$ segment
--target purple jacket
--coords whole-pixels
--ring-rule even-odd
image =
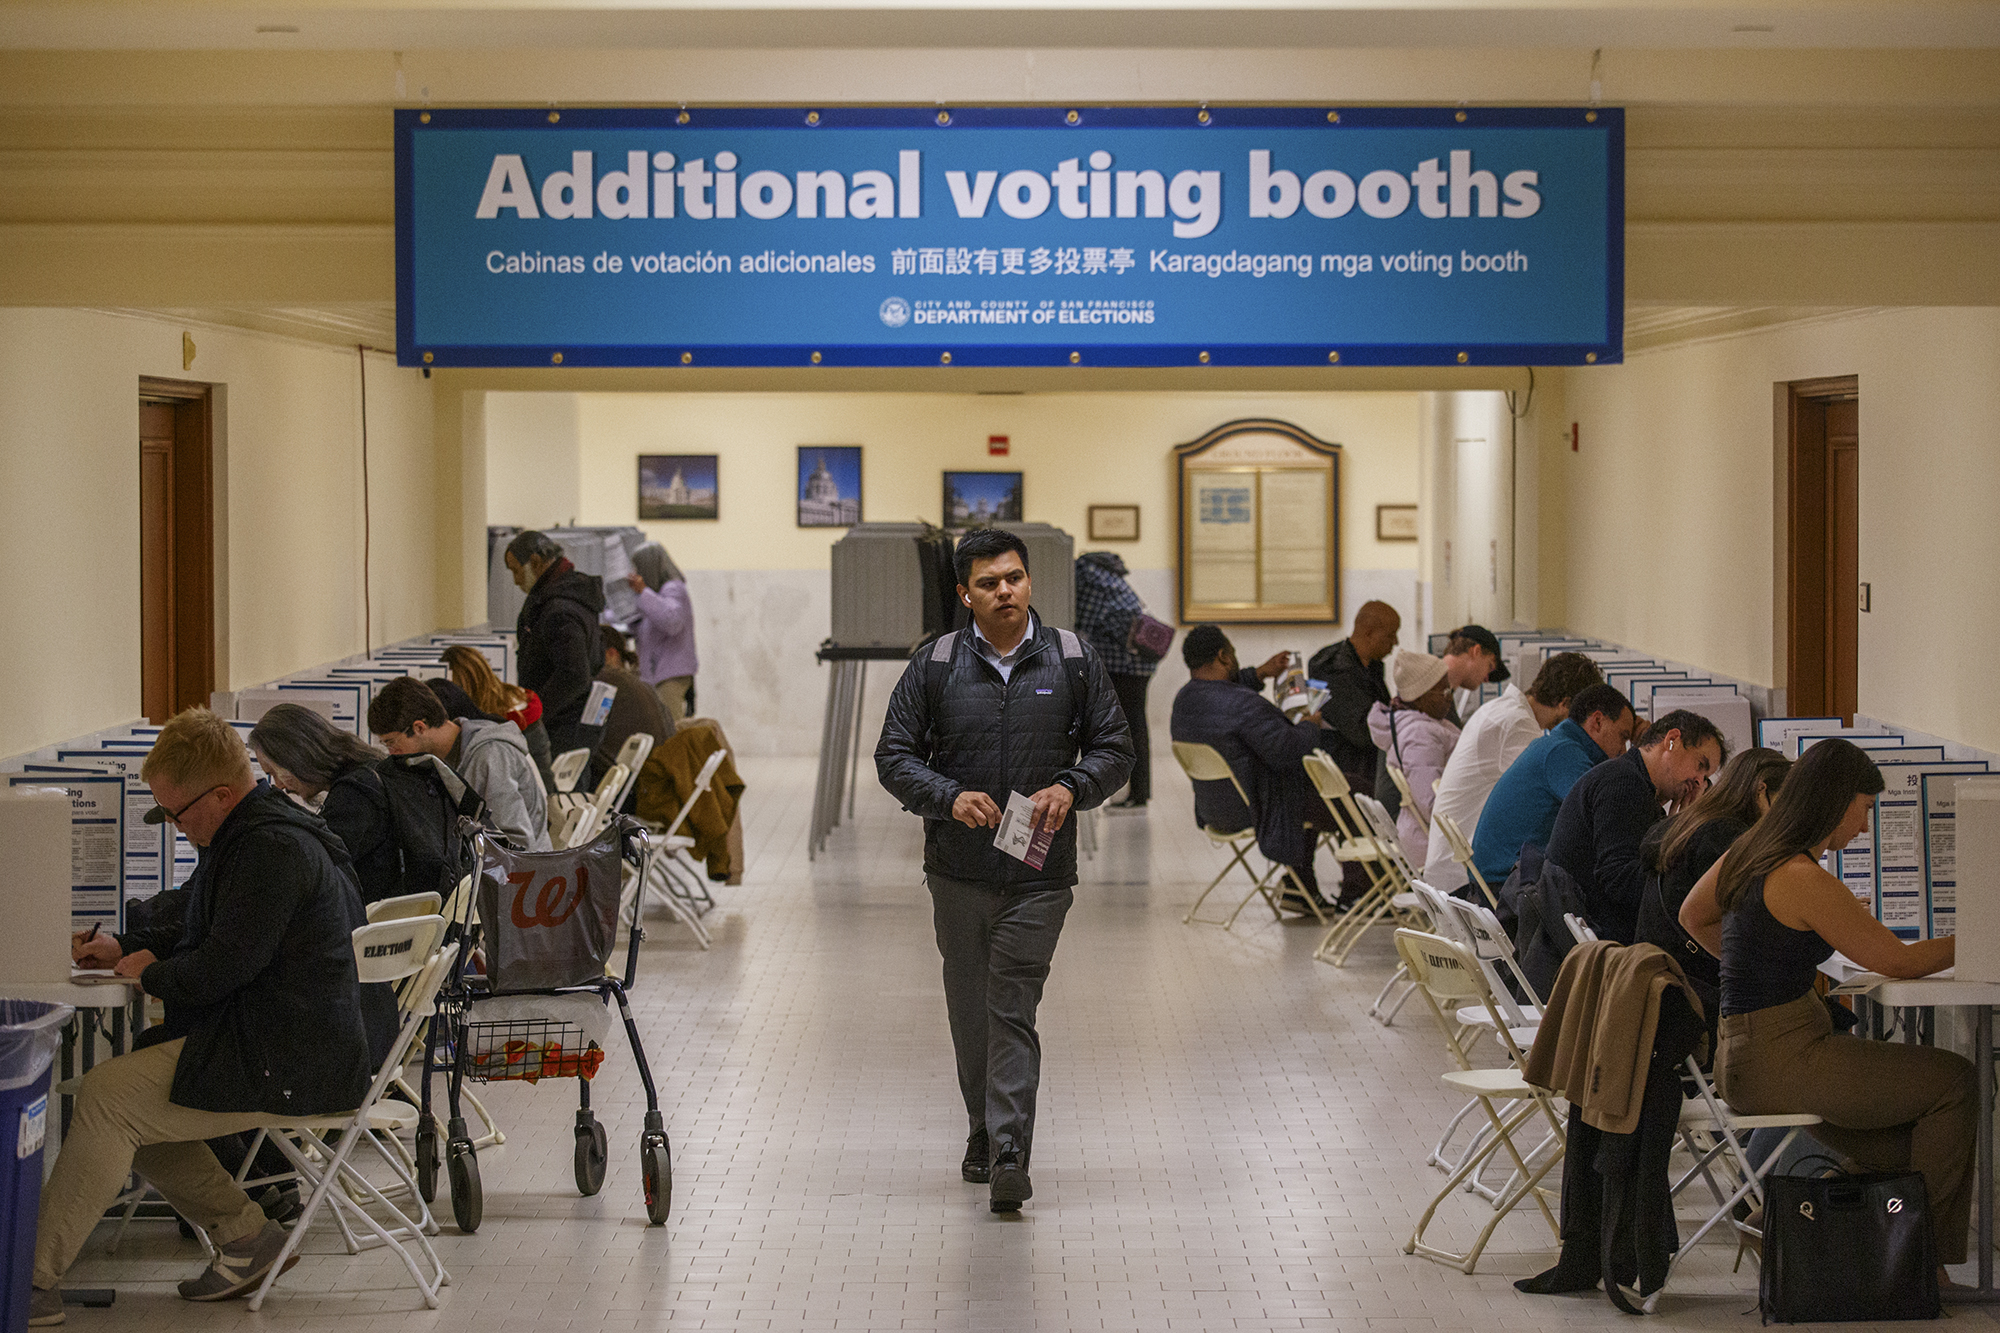
[[[682,580],[670,580],[658,590],[644,589],[637,596],[641,616],[633,627],[639,650],[641,676],[650,685],[670,678],[696,675],[698,665],[692,609],[686,585]]]
[[[1413,708],[1397,709],[1392,717],[1389,707],[1377,702],[1367,715],[1371,734],[1388,762],[1404,769],[1417,809],[1405,802],[1397,820],[1398,833],[1413,867],[1423,867],[1428,847],[1428,831],[1419,820],[1419,811],[1427,822],[1435,797],[1434,785],[1440,778],[1461,734],[1458,727]]]

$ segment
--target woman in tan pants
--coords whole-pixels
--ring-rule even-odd
[[[1966,1262],[1978,1094],[1972,1064],[1947,1050],[1859,1039],[1834,1030],[1825,1004],[1812,988],[1817,967],[1837,949],[1862,967],[1896,978],[1922,977],[1954,964],[1953,938],[1904,943],[1872,916],[1842,883],[1817,864],[1826,850],[1844,847],[1864,826],[1884,780],[1864,751],[1841,739],[1814,744],[1792,769],[1767,815],[1697,882],[1680,911],[1682,926],[1721,960],[1720,1091],[1733,1108],[1747,1114],[1810,1113],[1823,1117],[1812,1135],[1868,1170],[1917,1169],[1925,1179],[1940,1263]]]

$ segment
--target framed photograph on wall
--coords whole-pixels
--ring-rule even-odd
[[[1019,471],[994,472],[984,471],[947,471],[943,473],[942,501],[943,527],[948,530],[963,530],[1005,521],[1023,521],[1023,473]]]
[[[800,445],[797,450],[797,525],[801,527],[845,527],[861,522],[862,506],[861,473],[862,447],[841,445]]]
[[[1418,506],[1413,504],[1376,505],[1376,540],[1383,542],[1415,542],[1419,540],[1418,523]]]
[[[1087,518],[1088,540],[1093,542],[1104,541],[1137,541],[1140,536],[1140,507],[1135,504],[1088,505]]]
[[[677,455],[641,455],[638,459],[638,519],[643,520],[715,519],[719,516],[718,456],[714,454]]]

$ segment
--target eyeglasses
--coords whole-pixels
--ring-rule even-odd
[[[166,814],[166,820],[178,826],[178,821],[185,813],[207,797],[228,784],[219,784],[207,790],[181,807],[178,811],[171,811]]]

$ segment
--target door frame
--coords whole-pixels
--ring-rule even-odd
[[[172,709],[209,705],[211,692],[218,687],[218,567],[215,520],[217,469],[215,459],[216,392],[212,384],[141,376],[137,399],[171,403],[175,410],[175,436],[173,449],[174,523],[172,535],[176,565],[174,588],[176,690]],[[191,691],[188,682],[207,682],[207,690]]]
[[[1820,657],[1830,615],[1823,564],[1806,572],[1795,535],[1822,527],[1826,503],[1824,468],[1816,478],[1803,467],[1801,443],[1816,427],[1807,410],[1812,405],[1860,397],[1857,374],[1774,383],[1775,448],[1774,581],[1774,674],[1784,682],[1784,699],[1773,701],[1773,712],[1799,713],[1803,709],[1820,710],[1824,684],[1805,684],[1801,672],[1816,667],[1822,682],[1826,673]],[[1831,537],[1820,532],[1820,538],[1830,557]]]

